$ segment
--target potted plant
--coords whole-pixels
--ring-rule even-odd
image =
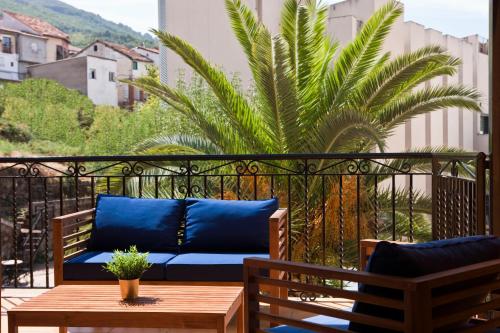
[[[144,272],[152,266],[147,260],[149,253],[139,253],[136,246],[131,246],[129,250],[123,251],[115,250],[111,260],[104,266],[104,269],[114,274],[118,278],[120,287],[122,300],[132,300],[138,297],[139,285],[139,281]]]

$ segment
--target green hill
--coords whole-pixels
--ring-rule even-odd
[[[144,44],[149,47],[156,46],[154,38],[149,34],[142,34],[123,24],[109,21],[96,14],[81,10],[58,0],[0,0],[0,9],[5,9],[39,18],[45,20],[71,36],[72,45],[82,47],[87,45],[96,39],[103,39],[122,44],[131,47]]]

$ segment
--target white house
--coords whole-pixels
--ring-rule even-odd
[[[102,58],[115,60],[117,68],[116,72],[116,76],[118,91],[118,104],[124,106],[131,106],[137,101],[143,101],[145,98],[144,92],[135,88],[135,87],[118,81],[125,79],[134,79],[143,76],[147,74],[147,66],[154,64],[152,60],[122,45],[117,44],[101,40],[97,40],[83,49],[75,55],[75,57],[94,56]]]
[[[118,106],[118,85],[116,80],[117,66],[117,61],[113,59],[109,59],[93,56],[80,56],[82,57],[69,58],[49,63],[30,66],[28,70],[30,77],[37,78],[44,78],[56,81],[68,88],[77,90],[88,97],[97,105],[103,105]]]

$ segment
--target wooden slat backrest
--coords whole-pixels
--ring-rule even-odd
[[[318,325],[280,315],[279,311],[270,315],[262,312],[260,303],[317,314],[334,317],[407,333],[431,333],[436,329],[493,310],[500,308],[500,298],[492,295],[482,303],[479,299],[500,288],[500,260],[494,260],[417,278],[401,278],[313,265],[272,260],[258,259],[246,259],[245,264],[245,299],[248,315],[247,328],[249,333],[258,332],[261,328],[261,320],[270,321],[276,324],[291,325],[319,332],[349,332],[327,328],[318,328]],[[405,321],[401,322],[314,305],[265,295],[263,288],[269,285],[322,295],[349,299],[396,309],[403,310]],[[296,281],[291,281],[265,276],[265,270],[276,270],[289,273],[281,276],[292,276],[298,274],[319,277],[318,281],[325,279],[348,281],[401,290],[404,294],[404,300],[393,299],[322,285],[315,285],[310,282]],[[478,332],[500,325],[499,319],[482,320],[476,325],[460,330],[467,333]],[[437,312],[433,311],[438,307],[456,303],[469,305],[461,309]],[[473,296],[482,296],[476,301],[470,301]],[[477,282],[469,285],[467,281]],[[477,281],[487,281],[481,284]]]
[[[275,312],[270,315],[263,312],[260,308],[260,304],[277,305],[284,308],[350,320],[392,330],[404,331],[405,323],[337,309],[264,295],[263,289],[268,286],[277,286],[311,294],[322,295],[365,301],[372,304],[382,304],[388,307],[405,310],[404,301],[366,294],[359,292],[321,284],[313,284],[300,281],[290,281],[266,276],[265,272],[271,270],[285,272],[280,276],[293,276],[299,274],[318,278],[313,280],[320,281],[327,280],[350,281],[358,283],[367,283],[383,287],[397,289],[405,293],[411,291],[415,292],[414,286],[409,279],[396,278],[367,273],[320,266],[315,265],[273,260],[255,259],[245,259],[245,269],[246,275],[245,282],[246,300],[248,315],[248,325],[249,333],[257,332],[261,325],[260,320],[267,320],[274,324],[284,325],[288,324],[318,332],[350,332],[346,330],[334,329],[287,317]]]

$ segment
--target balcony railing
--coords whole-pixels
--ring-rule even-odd
[[[487,233],[489,229],[485,216],[487,160],[485,155],[472,153],[455,155],[424,153],[367,153],[369,154],[288,155],[144,156],[11,158],[0,159],[0,181],[1,255],[4,265],[3,285],[13,287],[51,287],[51,217],[94,207],[97,194],[105,193],[138,197],[171,198],[197,197],[251,200],[278,197],[281,206],[289,209],[289,259],[339,267],[356,268],[360,239],[367,238],[418,241]]]

